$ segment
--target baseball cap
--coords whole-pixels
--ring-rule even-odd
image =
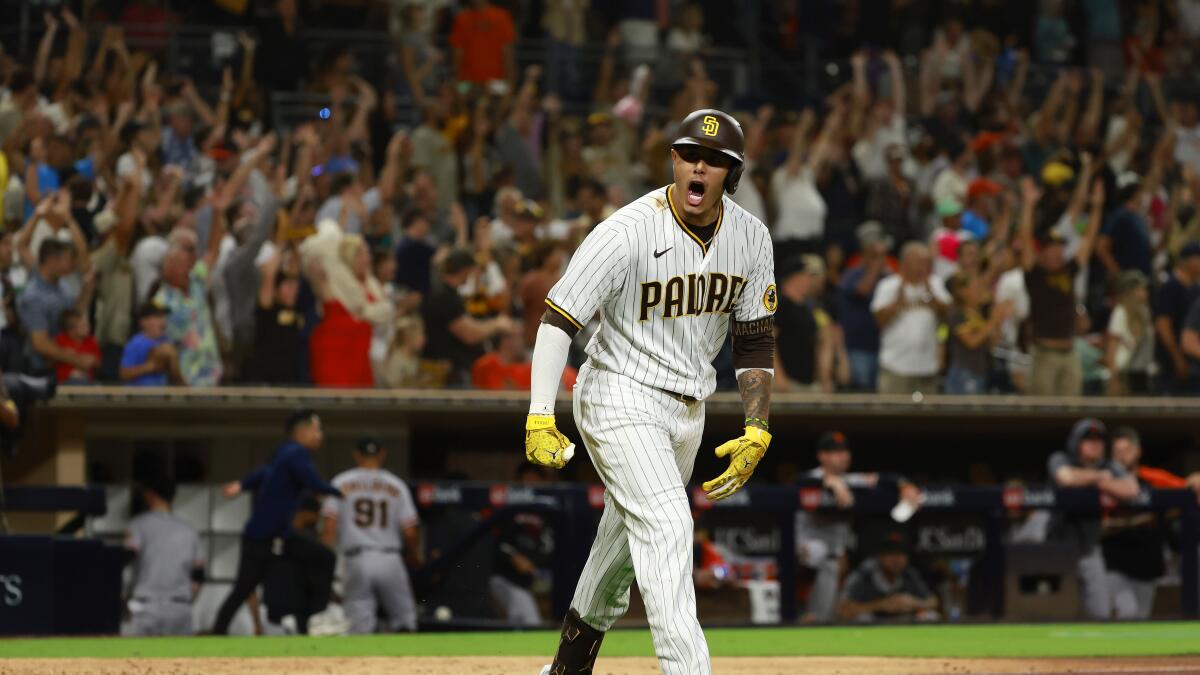
[[[875,243],[882,242],[886,247],[891,248],[893,241],[892,237],[886,234],[882,224],[876,220],[868,220],[859,225],[855,231],[856,238],[861,248],[865,248]]]
[[[878,550],[879,554],[894,553],[908,553],[908,543],[904,533],[898,530],[893,530],[886,533],[881,540]]]
[[[801,256],[801,271],[807,274],[818,275],[824,275],[826,271],[824,260],[819,256],[811,254]]]
[[[372,456],[382,452],[383,448],[382,444],[377,438],[369,436],[365,436],[359,438],[356,442],[355,447],[357,451],[365,455]]]
[[[954,198],[944,198],[936,203],[936,210],[938,217],[949,217],[958,215],[962,213],[963,207],[960,201]]]
[[[1041,233],[1038,237],[1037,242],[1040,247],[1047,247],[1053,245],[1066,245],[1066,238],[1057,229],[1051,229]]]
[[[845,435],[839,431],[831,431],[824,434],[820,437],[817,443],[817,452],[849,450]]]
[[[974,198],[978,196],[987,196],[999,194],[1003,191],[1003,187],[998,183],[986,178],[979,178],[969,182],[967,194],[968,198]]]
[[[1064,163],[1057,161],[1053,161],[1047,163],[1042,170],[1041,177],[1044,184],[1050,187],[1058,187],[1074,179],[1075,173],[1071,167]]]
[[[1077,423],[1077,435],[1080,440],[1087,439],[1096,439],[1105,440],[1107,437],[1107,431],[1105,425],[1099,420],[1092,418],[1087,418]]]
[[[1139,184],[1141,180],[1140,176],[1136,172],[1130,171],[1124,171],[1116,176],[1116,186],[1118,190],[1135,185]]]
[[[993,146],[1003,142],[1004,138],[1002,133],[990,132],[982,132],[978,134],[972,139],[971,145],[973,152],[981,152],[986,150]]]
[[[527,217],[536,220],[541,220],[544,214],[544,209],[535,201],[531,199],[524,199],[516,204],[514,210],[515,215],[519,217]]]
[[[587,120],[588,126],[597,126],[611,123],[613,118],[611,114],[606,112],[595,112],[588,115]]]
[[[234,157],[236,153],[224,140],[217,142],[210,147],[207,153],[210,158],[217,161],[223,161]]]
[[[1179,255],[1180,260],[1196,256],[1200,256],[1200,241],[1188,241],[1181,249]]]
[[[164,316],[169,313],[166,307],[156,300],[152,299],[144,303],[141,307],[138,313],[138,319],[155,316]]]
[[[792,275],[804,272],[805,268],[802,257],[792,257],[783,261],[776,266],[776,280],[781,283]]]

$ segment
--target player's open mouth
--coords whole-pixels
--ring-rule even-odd
[[[695,207],[699,206],[703,200],[705,189],[704,183],[700,181],[692,181],[688,183],[687,200],[688,205]]]

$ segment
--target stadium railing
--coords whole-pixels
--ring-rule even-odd
[[[603,507],[603,489],[599,486],[566,485],[520,486],[503,483],[457,482],[416,482],[413,489],[419,509],[446,507],[516,510],[528,508],[557,513],[552,607],[556,615],[564,615],[569,607],[572,591],[586,559],[594,532],[595,511]],[[924,487],[925,500],[920,510],[926,514],[974,514],[983,517],[985,534],[982,556],[973,568],[983,575],[982,586],[992,590],[987,614],[996,619],[1004,616],[1003,580],[1005,576],[1004,535],[1009,512],[1034,509],[1100,517],[1101,512],[1119,507],[1094,489],[1060,489],[1044,486],[1005,486],[985,487],[940,485]],[[776,559],[781,600],[780,617],[784,623],[794,622],[798,615],[796,596],[797,573],[794,522],[797,510],[828,514],[880,515],[889,513],[898,499],[894,488],[855,489],[855,504],[850,510],[840,509],[830,493],[815,483],[796,486],[749,486],[725,501],[710,503],[698,487],[691,490],[692,508],[698,512],[742,512],[753,515],[758,522],[774,524],[779,535]],[[1134,501],[1118,505],[1122,510],[1163,512],[1178,509],[1181,517],[1181,606],[1185,617],[1198,616],[1197,560],[1200,512],[1196,494],[1189,490],[1143,490]],[[455,564],[455,556],[488,527],[486,521],[421,573],[423,582]]]
[[[83,526],[86,518],[102,516],[106,513],[105,490],[99,486],[4,485],[0,482],[0,517],[7,512],[74,512],[74,516],[57,530],[59,534],[73,534]]]

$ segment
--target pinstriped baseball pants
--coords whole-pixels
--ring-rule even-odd
[[[693,524],[686,484],[690,478],[703,431],[704,415],[703,402],[685,403],[622,375],[585,365],[580,371],[573,400],[575,421],[591,458],[606,487],[605,506],[595,539],[571,604],[587,624],[605,631],[628,609],[630,584],[636,576],[645,605],[654,645],[663,675],[707,675],[712,672],[707,645],[696,614],[695,592],[692,578]]]

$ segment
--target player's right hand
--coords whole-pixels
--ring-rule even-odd
[[[531,463],[556,469],[562,469],[573,456],[575,446],[556,428],[554,415],[531,415],[527,417],[525,438],[526,456]]]

